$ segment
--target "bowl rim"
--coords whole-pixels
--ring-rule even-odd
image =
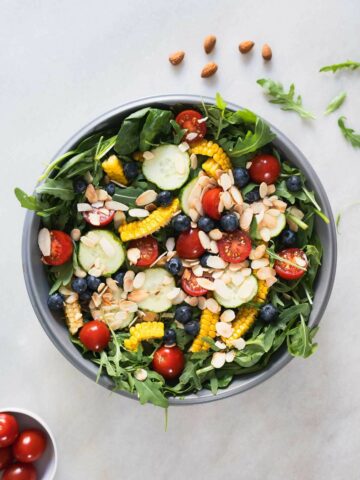
[[[315,302],[319,305],[317,315],[314,320],[310,319],[310,326],[318,325],[326,309],[333,287],[335,278],[337,257],[337,243],[335,223],[330,203],[325,190],[318,176],[310,163],[296,145],[284,134],[264,118],[264,120],[276,135],[274,144],[291,153],[298,161],[307,178],[311,177],[312,182],[316,184],[315,192],[321,199],[320,203],[325,214],[329,219],[329,243],[328,248],[331,252],[331,263],[328,269],[327,282],[328,287],[323,297]],[[87,365],[78,358],[79,353],[74,346],[74,351],[66,350],[59,339],[52,332],[51,324],[48,320],[49,312],[43,302],[38,299],[35,279],[31,270],[29,261],[31,228],[35,222],[39,221],[34,212],[27,211],[24,222],[22,238],[22,261],[24,278],[28,294],[35,313],[42,327],[56,348],[80,371],[92,380],[96,379],[96,373],[89,365],[96,368],[95,364],[84,359]],[[155,104],[166,104],[170,106],[178,103],[191,104],[199,104],[203,102],[211,104],[215,103],[214,98],[208,96],[189,94],[168,94],[143,97],[120,105],[98,116],[79,130],[63,145],[52,159],[52,161],[67,151],[84,137],[117,115],[128,114],[134,110]],[[204,390],[181,398],[169,397],[169,405],[187,405],[215,401],[246,391],[268,379],[278,372],[294,358],[285,350],[283,353],[264,369],[252,374],[240,377],[247,380],[244,384],[230,388],[222,389],[214,396],[210,391]],[[111,381],[106,377],[102,376],[98,383],[111,390]],[[236,110],[245,108],[231,102],[227,102],[227,109]],[[137,400],[137,396],[128,392],[116,391],[120,395]]]

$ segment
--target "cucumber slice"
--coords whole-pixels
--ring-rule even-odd
[[[196,177],[184,186],[179,195],[179,198],[181,203],[181,207],[184,213],[188,215],[189,215],[190,206],[189,205],[189,198],[196,184],[198,179]]]
[[[125,251],[121,241],[115,234],[106,230],[90,230],[85,236],[88,240],[86,244],[81,241],[79,246],[78,259],[82,268],[87,272],[95,266],[96,260],[103,269],[102,275],[109,276],[117,271],[123,263],[125,259]]]
[[[171,274],[162,268],[153,268],[145,270],[145,281],[142,288],[150,294],[148,297],[138,303],[139,309],[147,310],[158,313],[168,310],[172,305],[172,303],[167,296],[169,292],[175,288],[175,281]]]
[[[214,291],[214,297],[218,303],[226,308],[235,308],[241,306],[241,305],[250,301],[254,298],[257,293],[258,289],[258,285],[257,280],[253,275],[248,276],[250,277],[246,277],[242,284],[239,286],[231,282],[225,285],[228,289],[228,295],[224,296],[220,295],[218,292]]]
[[[270,234],[271,238],[278,236],[285,227],[286,225],[286,219],[285,214],[281,213],[280,214],[277,218],[277,222],[276,226],[272,229],[270,229]],[[255,234],[255,238],[261,240],[259,229],[257,229]]]
[[[142,166],[142,171],[147,180],[155,184],[162,190],[175,190],[181,187],[186,181],[189,175],[190,169],[190,161],[188,153],[181,151],[176,145],[162,145],[152,150],[151,152],[154,156],[150,159],[144,159]]]

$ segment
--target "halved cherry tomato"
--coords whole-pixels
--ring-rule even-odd
[[[22,431],[13,446],[13,453],[15,458],[19,461],[25,463],[29,463],[33,462],[37,460],[42,456],[44,452],[46,447],[47,441],[45,434],[41,431],[37,429],[31,429]]]
[[[190,229],[189,231],[181,233],[178,238],[176,242],[176,250],[179,256],[179,257],[187,259],[195,259],[200,257],[206,251],[202,245],[199,238],[199,229]]]
[[[71,259],[73,252],[73,243],[71,237],[63,231],[55,230],[50,230],[51,242],[51,252],[49,256],[43,256],[42,261],[46,264],[55,266],[64,264]]]
[[[11,462],[13,458],[12,451],[11,447],[6,447],[4,448],[0,448],[0,470],[1,470],[7,467]]]
[[[282,278],[286,280],[294,280],[298,279],[304,275],[306,271],[308,265],[308,261],[305,253],[301,249],[297,248],[290,248],[281,251],[278,255],[286,260],[293,263],[294,265],[289,264],[279,260],[276,260],[274,266],[277,274]],[[295,264],[299,265],[300,268],[296,267]]]
[[[162,346],[155,352],[152,364],[153,369],[158,373],[162,375],[166,379],[173,379],[178,377],[182,372],[184,368],[185,364],[185,358],[183,353],[178,346]]]
[[[7,468],[3,473],[2,480],[37,480],[37,473],[35,468],[32,464],[27,464],[15,463]]]
[[[245,233],[239,230],[234,231],[236,232],[227,233],[223,234],[223,237],[217,243],[220,257],[225,261],[231,263],[240,263],[247,259],[251,251],[252,246],[250,237]]]
[[[86,222],[91,225],[95,227],[102,227],[107,225],[113,220],[115,213],[115,211],[106,209],[103,211],[99,208],[94,208],[91,210],[83,212],[83,217]],[[105,210],[109,210],[107,214]]]
[[[194,110],[184,110],[178,114],[175,121],[179,124],[182,129],[186,129],[187,133],[185,134],[184,139],[190,144],[204,138],[207,130],[206,124],[205,120],[199,123],[199,120],[203,119],[202,115],[198,112]],[[190,133],[196,133],[197,136],[189,140],[186,136]]]
[[[14,443],[19,433],[19,429],[18,424],[16,419],[13,415],[5,413],[0,413],[0,446],[1,448],[9,446]]]
[[[181,280],[181,286],[182,288],[188,295],[193,296],[200,296],[205,295],[209,291],[208,290],[200,286],[198,282],[197,283],[197,278],[194,274],[191,269],[185,269]],[[207,274],[204,274],[203,277],[207,278]]]
[[[219,211],[220,195],[223,190],[220,188],[214,188],[205,192],[202,198],[202,206],[205,214],[212,218],[212,219],[219,220],[221,216]]]
[[[87,322],[81,329],[79,336],[80,340],[88,350],[95,352],[100,352],[104,350],[108,345],[110,340],[110,331],[108,327],[104,322],[96,320]]]
[[[252,164],[249,170],[250,177],[254,182],[259,183],[264,182],[268,184],[272,184],[276,181],[280,174],[281,168],[280,164],[276,157],[272,155],[266,154],[259,154],[251,160]]]
[[[136,248],[140,250],[140,257],[136,264],[136,266],[146,267],[152,264],[157,258],[159,253],[159,249],[157,240],[151,236],[147,236],[140,239],[134,240],[129,243],[129,248]]]

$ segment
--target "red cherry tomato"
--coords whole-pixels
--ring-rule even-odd
[[[305,253],[301,249],[297,248],[291,248],[281,251],[278,255],[286,260],[298,265],[304,269],[299,268],[294,265],[289,264],[279,260],[276,260],[274,266],[276,272],[282,279],[289,280],[295,280],[301,277],[305,274],[308,265],[308,261]]]
[[[80,340],[88,350],[95,352],[101,352],[107,347],[110,340],[110,331],[108,327],[104,322],[96,320],[87,322],[81,329],[79,336]]]
[[[184,110],[178,114],[175,121],[179,124],[182,129],[186,129],[187,131],[184,138],[190,144],[204,138],[207,130],[206,124],[205,120],[199,123],[199,120],[203,119],[202,115],[198,112],[194,110]],[[198,135],[195,137],[190,139],[186,138],[189,133],[195,133]]]
[[[195,259],[200,257],[205,251],[205,250],[200,241],[199,236],[199,229],[190,229],[189,231],[181,233],[178,238],[176,242],[176,250],[178,254],[181,258],[190,259]]]
[[[200,296],[205,295],[209,291],[208,290],[200,286],[198,282],[197,283],[197,278],[194,274],[191,269],[185,269],[181,280],[181,286],[182,288],[188,295],[193,296]],[[203,277],[207,278],[211,277],[204,274]]]
[[[185,364],[185,358],[183,353],[178,346],[162,346],[155,352],[153,360],[152,366],[155,371],[160,374],[166,379],[172,379],[176,378],[180,375],[184,368]]]
[[[225,261],[231,263],[240,263],[247,259],[251,251],[252,246],[250,237],[245,233],[239,230],[231,233],[225,233],[221,239],[217,243],[220,257]]]
[[[14,443],[19,433],[19,429],[17,421],[13,415],[5,413],[0,413],[0,446],[1,448],[9,446]]]
[[[113,219],[115,214],[115,210],[108,210],[108,213],[104,213],[100,208],[94,208],[91,210],[83,212],[83,217],[86,222],[91,225],[95,227],[103,227],[109,224]]]
[[[212,218],[212,219],[219,220],[221,216],[220,211],[219,213],[220,194],[223,190],[220,188],[214,188],[205,192],[202,198],[202,206],[205,214]]]
[[[268,184],[272,184],[276,181],[280,174],[281,168],[280,164],[276,157],[272,155],[266,154],[259,154],[251,160],[252,163],[249,172],[250,177],[254,182],[259,183],[264,182]]]
[[[50,231],[51,241],[51,251],[50,256],[43,256],[42,261],[46,264],[55,266],[64,264],[71,259],[73,252],[73,243],[71,237],[63,231],[53,230]]]
[[[26,463],[30,463],[35,461],[39,459],[43,454],[45,450],[47,441],[45,434],[41,431],[37,429],[31,429],[22,431],[13,446],[13,453],[15,458],[20,462]]]
[[[37,480],[37,473],[35,467],[30,464],[26,464],[16,463],[7,468],[3,473],[2,480]]]
[[[128,248],[136,248],[140,250],[140,257],[136,264],[136,266],[146,267],[152,264],[157,258],[159,253],[159,249],[157,240],[151,236],[148,236],[143,238],[131,241]]]
[[[1,470],[7,467],[11,462],[13,458],[12,451],[11,447],[6,447],[4,448],[0,448],[0,470]]]

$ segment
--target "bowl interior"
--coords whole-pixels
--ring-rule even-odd
[[[25,279],[31,302],[42,326],[55,345],[71,363],[91,379],[95,380],[97,372],[97,366],[86,360],[69,340],[68,333],[61,316],[49,311],[46,304],[49,289],[45,271],[40,261],[37,243],[37,233],[40,221],[32,212],[27,212],[23,235],[23,253],[22,257]],[[270,124],[277,137],[273,143],[283,156],[291,163],[301,168],[307,179],[309,187],[316,192],[317,199],[321,206],[324,213],[330,220],[330,224],[326,225],[321,219],[316,218],[316,228],[324,248],[323,261],[316,283],[314,303],[309,322],[311,326],[318,324],[325,309],[333,286],[336,266],[336,235],[332,212],[326,193],[316,173],[304,156],[294,144],[278,130]],[[178,104],[189,105],[199,104],[203,101],[214,104],[213,99],[188,95],[169,95],[138,100],[117,108],[103,115],[82,129],[67,142],[57,154],[55,158],[69,150],[85,137],[101,130],[111,130],[118,129],[122,119],[137,109],[147,106],[166,106]],[[187,396],[183,399],[170,399],[170,404],[189,404],[215,400],[247,390],[271,376],[288,363],[292,358],[284,347],[274,354],[266,368],[259,372],[236,378],[227,389],[220,390],[215,397],[207,390],[200,391],[196,394]],[[109,378],[103,377],[98,382],[108,388],[112,388],[112,383]],[[242,108],[233,104],[228,104],[228,108],[235,110]],[[134,399],[136,397],[130,394],[118,392]]]

